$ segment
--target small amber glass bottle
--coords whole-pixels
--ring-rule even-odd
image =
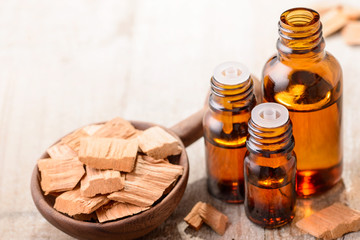
[[[292,134],[292,125],[289,116],[288,110],[282,105],[275,103],[264,103],[255,107],[252,111],[249,123],[249,136],[246,145],[248,151],[244,160],[245,182],[245,202],[244,206],[247,217],[253,222],[263,227],[270,228],[275,228],[286,224],[293,219],[296,199],[296,157],[293,150],[294,146],[294,138]]]
[[[230,203],[241,203],[244,199],[244,189],[243,162],[246,151],[247,124],[250,117],[250,113],[252,109],[256,104],[255,96],[253,92],[253,81],[247,68],[241,64],[236,62],[226,62],[215,68],[214,75],[211,79],[211,93],[209,99],[209,109],[204,113],[203,123],[207,173],[207,183],[210,194],[217,198]]]
[[[269,59],[265,65],[263,72],[263,97],[265,102],[277,102],[288,108],[293,127],[293,132],[296,143],[295,150],[297,157],[297,192],[299,196],[305,197],[322,192],[332,187],[341,179],[343,154],[341,133],[342,117],[342,70],[336,59],[330,54],[324,50],[325,44],[322,35],[322,27],[319,14],[313,10],[305,8],[295,8],[284,12],[281,16],[279,23],[279,33],[280,37],[277,43],[278,54]]]

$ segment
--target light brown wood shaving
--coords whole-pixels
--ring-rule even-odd
[[[103,205],[107,204],[110,201],[104,196],[98,196],[90,198],[81,196],[80,190],[78,187],[77,189],[70,191],[65,192],[58,196],[55,200],[54,208],[59,211],[67,214],[70,216],[81,214],[89,214],[93,212],[99,208]]]
[[[342,35],[345,41],[348,45],[360,45],[360,21],[351,21],[346,25],[342,31]]]
[[[80,147],[79,156],[79,160],[88,166],[99,169],[109,169],[127,172],[131,172],[134,167],[138,149],[138,144],[136,139],[128,140],[112,138],[99,138],[91,137],[89,138],[82,138]]]
[[[175,138],[170,134],[163,129],[157,126],[146,129],[141,135],[138,136],[139,142],[139,146],[142,151],[148,155],[157,159],[164,159],[169,156],[174,155],[180,154],[182,150],[179,143],[176,138]]]
[[[45,193],[45,196],[51,192],[60,192],[74,189],[82,177],[85,173],[85,171],[82,163],[81,163],[76,156],[75,158],[65,159],[50,159],[52,158],[42,159],[38,160],[38,167],[41,174],[41,187]]]
[[[133,125],[129,122],[119,117],[117,117],[105,123],[105,125],[98,130],[92,135],[97,137],[116,138],[121,138],[125,139],[130,137],[135,134],[137,132]]]
[[[102,207],[97,210],[96,213],[98,219],[100,223],[118,219],[129,216],[133,215],[146,210],[150,208],[148,207],[141,207],[126,203],[114,202],[110,202],[109,204]]]
[[[58,143],[54,145],[47,149],[47,152],[51,158],[56,159],[67,159],[77,157],[77,153],[68,146],[68,145],[60,143]]]
[[[88,197],[92,197],[98,194],[105,194],[110,193],[121,190],[124,186],[124,178],[121,178],[121,174],[119,171],[111,170],[102,170],[96,169],[86,166],[86,173],[85,177],[81,180],[81,184],[80,191],[82,196]]]
[[[83,129],[79,129],[69,134],[63,138],[62,138],[60,142],[67,145],[76,152],[78,152],[80,147],[80,139],[84,137],[88,137],[89,135]]]
[[[297,222],[296,226],[305,231],[318,238],[329,239],[334,239],[340,237],[346,233],[360,230],[360,212],[352,209],[340,203],[336,203],[311,215]]]
[[[201,227],[203,223],[203,221],[200,215],[199,214],[199,210],[204,203],[203,202],[200,202],[196,203],[190,212],[184,219],[188,224],[188,225],[196,230],[199,230]]]
[[[133,172],[125,174],[125,186],[123,190],[108,195],[108,198],[115,201],[130,203],[138,206],[145,207],[150,206],[163,195],[164,191],[174,182],[176,181],[179,176],[183,174],[183,167],[178,165],[171,164],[167,161],[163,160],[156,160],[150,157],[138,155],[136,166]]]

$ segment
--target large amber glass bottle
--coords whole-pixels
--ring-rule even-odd
[[[296,144],[295,151],[297,158],[297,192],[299,196],[305,197],[328,190],[341,179],[342,165],[342,140],[341,136],[342,120],[342,70],[336,59],[330,54],[324,50],[325,44],[322,35],[322,27],[319,14],[314,10],[303,8],[295,8],[282,13],[279,23],[279,38],[277,44],[278,53],[266,62],[263,72],[263,97],[265,102],[277,102],[288,108],[293,126],[293,132]]]
[[[217,198],[230,203],[241,203],[244,199],[244,177],[243,162],[246,151],[245,144],[248,132],[247,124],[250,117],[250,113],[256,102],[253,90],[253,81],[246,67],[236,62],[226,62],[218,66],[215,70],[214,75],[211,79],[211,93],[209,99],[209,107],[204,115],[203,123],[207,173],[207,183],[210,194]]]

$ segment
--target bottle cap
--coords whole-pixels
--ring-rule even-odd
[[[230,62],[225,62],[217,66],[214,71],[214,79],[218,82],[225,85],[238,85],[244,82],[250,78],[250,74],[249,70],[245,66],[240,63],[232,61]]]
[[[289,113],[287,109],[287,108],[280,104],[274,103],[262,103],[253,108],[253,109],[251,113],[251,118],[254,123],[259,126],[266,128],[275,128],[279,127],[283,125],[288,121],[289,117]]]

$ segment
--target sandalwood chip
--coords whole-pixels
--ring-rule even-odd
[[[228,222],[228,217],[219,211],[209,204],[204,203],[203,205],[202,203],[198,211],[200,216],[205,223],[211,227],[214,231],[220,235],[224,235]]]
[[[176,155],[181,153],[182,149],[177,139],[163,129],[157,126],[146,129],[138,138],[139,140],[139,146],[142,151],[148,155],[157,159],[163,159],[171,155]]]
[[[54,145],[47,149],[47,152],[51,158],[56,159],[67,159],[77,157],[77,153],[68,146],[68,145],[60,143],[58,143]]]
[[[195,205],[190,212],[184,219],[188,224],[188,225],[196,230],[199,230],[201,227],[203,223],[203,221],[199,214],[199,210],[204,203],[203,202],[199,202],[195,204]]]
[[[138,148],[138,144],[136,139],[130,140],[119,139],[113,138],[99,138],[92,137],[88,138],[82,138],[81,141],[79,153],[79,158],[81,162],[90,167],[100,169],[111,169],[119,171],[127,172],[131,172],[134,167]]]
[[[89,125],[82,128],[82,130],[88,134],[88,136],[90,136],[95,135],[93,134],[105,125],[106,124],[92,124],[94,125]]]
[[[40,182],[42,190],[45,192],[45,196],[51,192],[60,192],[74,189],[84,174],[85,173],[83,165],[76,156],[75,158],[65,159],[50,159],[52,158],[42,159],[38,160],[38,167],[41,174],[41,182]]]
[[[82,129],[79,129],[69,134],[63,138],[61,139],[61,143],[64,144],[68,145],[70,148],[77,152],[79,151],[80,145],[80,139],[84,137],[88,137],[89,135],[88,136],[87,132]]]
[[[346,43],[350,45],[360,45],[360,21],[351,21],[346,25],[342,31],[342,35]]]
[[[351,20],[356,20],[360,19],[360,8],[351,6],[344,5],[346,6],[342,6],[342,9],[344,13],[350,21]]]
[[[81,196],[80,189],[76,189],[74,190],[65,192],[58,196],[55,200],[54,208],[59,211],[67,214],[70,216],[81,214],[89,214],[93,212],[103,205],[107,204],[110,200],[105,197],[107,196],[101,196],[101,195],[91,198]]]
[[[305,231],[318,238],[329,239],[334,239],[340,237],[346,233],[360,230],[360,212],[352,209],[339,203],[336,203],[332,205],[313,214],[312,215],[301,220],[296,223],[296,226]]]
[[[131,123],[119,117],[117,117],[105,123],[104,126],[97,130],[97,131],[92,135],[97,137],[116,138],[121,138],[125,139],[130,137],[135,134],[136,134],[136,130],[132,125]]]
[[[120,171],[108,170],[102,170],[96,169],[86,166],[86,173],[85,177],[81,180],[81,184],[80,191],[82,196],[88,197],[92,197],[98,194],[105,194],[121,190],[124,186],[124,180],[121,176]]]
[[[171,164],[169,162],[161,159],[157,160],[150,157],[138,155],[136,166],[133,172],[125,174],[125,186],[123,190],[109,194],[108,198],[115,201],[124,202],[142,207],[146,207],[150,206],[163,195],[164,191],[183,174],[183,166]]]
[[[98,219],[100,223],[109,221],[114,220],[128,216],[130,216],[149,209],[149,207],[141,207],[130,204],[117,202],[112,202],[100,208],[96,211],[96,214]]]
[[[320,20],[321,20],[323,27],[323,36],[326,37],[336,32],[346,25],[348,20],[347,16],[343,12],[342,8],[333,8],[322,15]]]

